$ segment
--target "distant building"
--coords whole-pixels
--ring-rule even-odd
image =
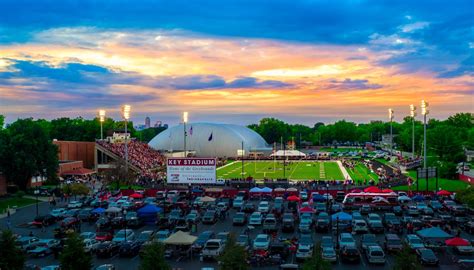
[[[150,128],[151,126],[151,121],[150,117],[147,116],[145,119],[145,128]]]

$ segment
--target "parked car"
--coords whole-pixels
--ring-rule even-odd
[[[250,239],[248,235],[246,234],[241,234],[243,235],[239,235],[236,241],[236,244],[240,246],[244,247],[245,250],[248,250],[250,243]]]
[[[185,217],[187,218],[185,218],[187,222],[191,222],[195,224],[199,222],[200,221],[200,217],[199,213],[195,210],[193,210]]]
[[[113,238],[113,234],[111,232],[107,231],[98,231],[96,234],[95,240],[103,242],[106,241],[111,241]]]
[[[80,235],[81,238],[86,239],[95,239],[96,237],[96,233],[92,232],[82,232]]]
[[[134,240],[135,236],[135,234],[133,230],[129,229],[124,229],[117,232],[112,240],[112,242],[119,243],[130,240]]]
[[[277,221],[274,214],[268,214],[263,221],[263,231],[267,233],[277,231]]]
[[[344,262],[359,262],[360,260],[360,253],[358,249],[354,246],[348,245],[346,245],[341,247],[340,254],[341,260]]]
[[[53,209],[50,214],[56,218],[59,219],[63,218],[67,211],[66,209],[62,208],[56,208],[58,209]]]
[[[402,250],[402,243],[400,237],[396,234],[386,234],[385,237],[385,241],[384,243],[385,249],[387,252],[400,251]]]
[[[339,247],[341,248],[345,246],[356,246],[356,243],[353,237],[350,233],[341,233],[339,236]]]
[[[385,264],[386,260],[385,254],[383,250],[380,246],[376,245],[372,245],[367,248],[365,252],[368,262],[372,264]]]
[[[375,234],[363,234],[361,240],[361,248],[364,250],[366,250],[369,246],[378,245],[378,243]]]
[[[95,252],[96,249],[101,242],[98,241],[94,238],[87,238],[83,240],[84,245],[84,249],[86,253],[91,253]]]
[[[330,225],[330,219],[329,215],[325,212],[321,212],[317,217],[316,219],[316,223],[315,228],[316,226],[316,231],[322,232],[326,232],[329,231]]]
[[[223,240],[219,239],[211,239],[207,241],[202,250],[201,253],[202,260],[208,259],[211,258],[215,258],[222,254],[223,251],[225,247],[225,244]]]
[[[353,218],[352,225],[352,230],[356,233],[364,233],[368,232],[368,227],[366,222],[364,221],[366,220],[354,220]]]
[[[204,246],[206,242],[214,236],[214,232],[212,231],[204,231],[198,235],[198,237],[192,246],[192,249],[200,251]]]
[[[72,209],[77,208],[81,208],[82,206],[82,202],[78,201],[70,201],[67,206],[67,208]]]
[[[233,208],[239,210],[241,209],[244,203],[244,198],[242,197],[236,197],[233,202]]]
[[[295,221],[292,213],[284,213],[282,219],[282,232],[286,233],[288,232],[292,232],[294,231]]]
[[[270,210],[270,206],[268,201],[261,201],[258,206],[258,207],[257,211],[262,213],[265,214],[269,212]]]
[[[383,233],[384,231],[384,227],[382,223],[383,222],[377,221],[369,221],[369,227],[371,232],[376,233]]]
[[[438,265],[439,261],[439,260],[432,250],[427,248],[419,248],[415,250],[421,264],[426,265]]]
[[[335,250],[334,247],[323,247],[322,250],[322,257],[323,259],[328,261],[334,263],[337,261],[337,255]]]
[[[215,210],[207,210],[203,216],[202,219],[202,223],[205,224],[213,224],[217,222],[217,211]]]
[[[269,248],[270,244],[270,236],[267,234],[258,234],[254,240],[253,243],[253,249],[256,250],[266,250]]]
[[[164,230],[161,230],[157,232],[154,238],[157,242],[162,242],[170,236],[171,234],[170,230],[166,230],[168,229]]]
[[[97,246],[96,250],[96,254],[98,258],[108,258],[112,257],[118,253],[119,249],[119,244],[114,242],[108,241],[104,242],[102,242]]]
[[[302,261],[312,257],[313,249],[310,245],[300,243],[297,248],[296,255],[297,262],[298,261]]]
[[[363,215],[369,214],[372,211],[370,205],[364,204],[366,205],[362,205],[360,209],[360,213]]]
[[[136,240],[138,244],[139,243],[141,245],[145,243],[153,240],[155,235],[154,231],[148,230],[144,231],[142,231],[138,236]]]
[[[139,242],[135,241],[127,241],[121,243],[119,249],[119,256],[122,257],[133,257],[137,255],[139,253],[141,245]]]
[[[77,218],[82,221],[89,221],[93,219],[92,208],[85,208],[78,211]]]
[[[55,223],[56,221],[56,217],[53,216],[49,214],[49,215],[36,216],[32,223],[32,225],[37,226],[35,227],[49,226]]]
[[[255,212],[253,213],[252,213],[249,219],[249,225],[262,225],[262,220],[263,218],[261,213],[259,212]]]
[[[55,247],[60,245],[60,241],[56,239],[41,239],[38,241],[34,242],[27,247],[27,254],[32,256],[35,257],[43,257],[53,253],[53,249]]]
[[[408,234],[407,236],[406,234],[405,241],[406,243],[410,248],[415,250],[419,248],[423,248],[425,247],[421,239],[416,235],[412,234]]]
[[[233,217],[232,222],[233,220],[233,225],[237,225],[241,226],[246,224],[247,220],[247,217],[245,213],[243,212],[237,212]]]
[[[323,248],[328,247],[332,247],[332,248],[334,247],[334,243],[333,238],[332,236],[322,236],[321,241],[321,247]]]
[[[255,211],[255,205],[253,203],[249,202],[247,203],[245,203],[242,209],[243,212],[247,213],[251,213]]]

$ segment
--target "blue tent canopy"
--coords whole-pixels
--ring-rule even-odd
[[[261,192],[269,193],[272,192],[272,189],[268,187],[263,187],[261,190]]]
[[[203,192],[203,190],[196,188],[191,190],[193,191],[191,192],[198,193]]]
[[[313,194],[312,196],[313,202],[324,202],[325,200],[324,196],[323,196],[319,194]]]
[[[417,195],[412,198],[414,201],[423,201],[424,199],[424,197],[420,195]]]
[[[259,187],[255,187],[251,189],[250,190],[251,193],[262,192],[262,189],[258,188]]]
[[[162,208],[155,206],[157,205],[152,204],[148,204],[138,210],[137,213],[138,215],[143,214],[155,214],[162,211]]]
[[[339,212],[337,213],[332,215],[331,217],[334,222],[335,220],[339,219],[339,221],[348,221],[352,220],[352,216],[350,214],[343,212]]]
[[[420,230],[416,232],[420,237],[425,238],[449,238],[453,236],[449,234],[444,231],[438,227],[430,227],[432,228],[428,228]]]
[[[105,209],[100,207],[95,209],[92,211],[92,213],[97,214],[101,214],[105,212]]]
[[[154,224],[154,221],[155,223],[157,217],[157,213],[161,212],[163,209],[152,204],[148,204],[138,210],[137,213],[138,217],[142,219],[147,224]]]

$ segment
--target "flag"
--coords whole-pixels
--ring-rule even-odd
[[[213,133],[211,131],[210,137],[209,135],[208,141],[212,141],[213,137]]]
[[[193,133],[193,128],[191,125],[189,132],[190,135],[194,134]]]

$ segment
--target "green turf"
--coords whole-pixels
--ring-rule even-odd
[[[260,179],[269,178],[273,179],[280,178],[287,178],[293,180],[343,180],[344,178],[336,162],[293,162],[286,165],[286,171],[283,170],[284,166],[282,161],[244,161],[244,177],[252,177],[255,179]],[[226,179],[237,178],[242,178],[242,165],[240,160],[236,162],[224,167],[218,168],[217,173],[217,177]],[[324,164],[324,174],[321,174],[321,165]]]
[[[357,163],[353,170],[349,168],[345,167],[351,177],[355,182],[357,185],[357,183],[361,183],[365,180],[369,181],[370,180],[374,180],[377,184],[378,180],[378,176],[374,173],[370,172],[370,170],[364,165],[360,163]]]
[[[449,191],[457,191],[465,189],[470,185],[460,180],[449,179],[443,178],[438,178],[438,188]],[[428,191],[435,191],[436,187],[436,179],[431,177],[428,181]],[[416,191],[416,182],[411,187],[405,186],[394,187],[393,190],[400,190],[405,191],[409,190]],[[419,179],[419,190],[426,191],[426,179]],[[408,171],[408,175],[413,179],[416,179],[416,171]]]
[[[8,207],[12,208],[14,206],[18,207],[18,208],[36,203],[36,201],[35,199],[25,198],[18,198],[14,197],[16,198],[12,198],[4,199],[0,200],[0,213],[4,213]]]

